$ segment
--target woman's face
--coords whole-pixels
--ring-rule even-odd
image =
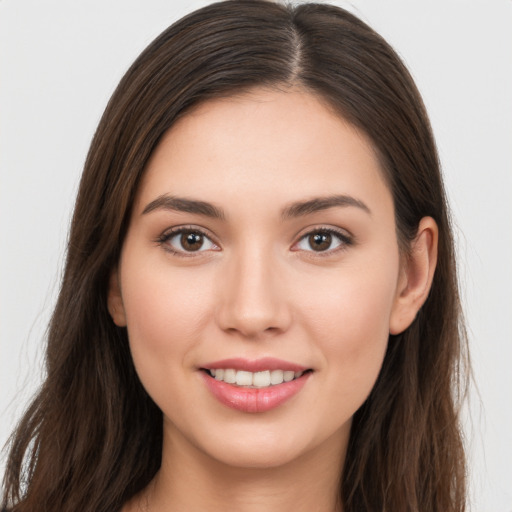
[[[369,395],[382,365],[401,282],[393,203],[375,154],[366,138],[312,95],[295,90],[286,92],[258,89],[244,95],[206,102],[176,123],[156,148],[140,185],[117,273],[113,276],[109,298],[110,310],[117,325],[126,325],[135,366],[144,387],[163,413],[165,442],[199,451],[206,456],[234,466],[269,467],[287,463],[313,450],[343,450],[347,442],[352,416]]]

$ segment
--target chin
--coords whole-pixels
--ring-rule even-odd
[[[238,448],[232,447],[227,452],[220,453],[216,450],[208,454],[212,460],[223,465],[238,469],[257,470],[265,470],[284,467],[296,461],[303,455],[301,450],[296,447],[292,450],[277,449],[274,447],[262,446],[258,443],[255,443],[251,446],[246,446]]]
[[[322,432],[314,429],[309,429],[298,421],[294,429],[280,427],[266,428],[261,424],[251,429],[243,431],[232,430],[229,435],[218,433],[218,435],[210,431],[209,436],[205,443],[195,443],[196,447],[200,450],[213,462],[240,469],[267,469],[284,467],[301,461],[306,462],[318,455],[332,454],[339,451],[341,446],[346,446],[350,430],[350,420],[341,428],[332,432],[327,429]]]

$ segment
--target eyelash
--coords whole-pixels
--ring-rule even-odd
[[[197,234],[210,241],[214,246],[218,247],[218,245],[213,241],[211,236],[201,229],[191,226],[184,226],[177,228],[172,228],[166,231],[159,236],[156,241],[161,246],[170,253],[179,257],[193,257],[197,253],[206,252],[201,250],[195,251],[183,251],[174,249],[168,242],[177,235],[186,234]]]
[[[333,236],[338,239],[339,245],[333,249],[328,249],[324,251],[306,250],[303,252],[312,253],[308,256],[315,257],[326,257],[345,250],[354,244],[354,240],[352,236],[343,231],[332,228],[320,227],[310,230],[301,236],[298,241],[293,244],[293,248],[312,235],[328,235]],[[179,257],[194,257],[196,253],[207,252],[204,250],[190,251],[183,251],[174,249],[168,242],[173,238],[184,233],[201,235],[217,248],[218,246],[206,232],[199,228],[191,226],[183,226],[185,227],[173,228],[168,230],[163,233],[157,238],[156,242],[163,247],[168,252]],[[292,249],[295,252],[301,249]]]
[[[310,230],[300,237],[298,241],[294,243],[294,247],[296,246],[309,237],[313,235],[329,235],[338,239],[339,243],[337,247],[325,250],[326,251],[317,251],[313,250],[305,251],[311,257],[328,257],[339,252],[345,251],[350,246],[354,245],[354,238],[346,232],[332,228],[318,227]],[[295,249],[296,252],[301,249]]]

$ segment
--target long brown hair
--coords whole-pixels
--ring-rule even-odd
[[[86,161],[72,223],[61,290],[48,333],[45,382],[13,434],[4,482],[3,505],[15,511],[114,512],[152,480],[161,462],[162,414],[140,384],[132,362],[125,329],[116,327],[108,314],[106,300],[109,274],[119,258],[133,199],[148,159],[166,131],[193,106],[215,97],[225,97],[253,87],[300,87],[325,100],[337,112],[368,135],[380,160],[394,200],[398,241],[404,255],[422,217],[432,215],[439,227],[438,263],[430,295],[411,326],[404,333],[390,337],[386,356],[377,384],[354,418],[339,494],[346,512],[418,511],[461,512],[465,507],[465,465],[457,412],[466,355],[450,223],[435,144],[423,103],[410,75],[392,48],[366,24],[338,7],[316,4],[286,6],[262,0],[241,0],[215,3],[188,15],[167,29],[141,54],[122,79],[101,119]]]

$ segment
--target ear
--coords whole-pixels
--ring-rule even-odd
[[[124,306],[119,281],[118,269],[114,268],[110,274],[107,301],[108,310],[115,324],[120,327],[126,327],[126,319]]]
[[[432,217],[425,217],[420,221],[416,237],[412,242],[409,253],[403,258],[396,295],[391,314],[389,330],[390,334],[399,334],[409,327],[414,320],[421,307],[427,299],[431,286],[437,261],[438,237],[438,226]]]

